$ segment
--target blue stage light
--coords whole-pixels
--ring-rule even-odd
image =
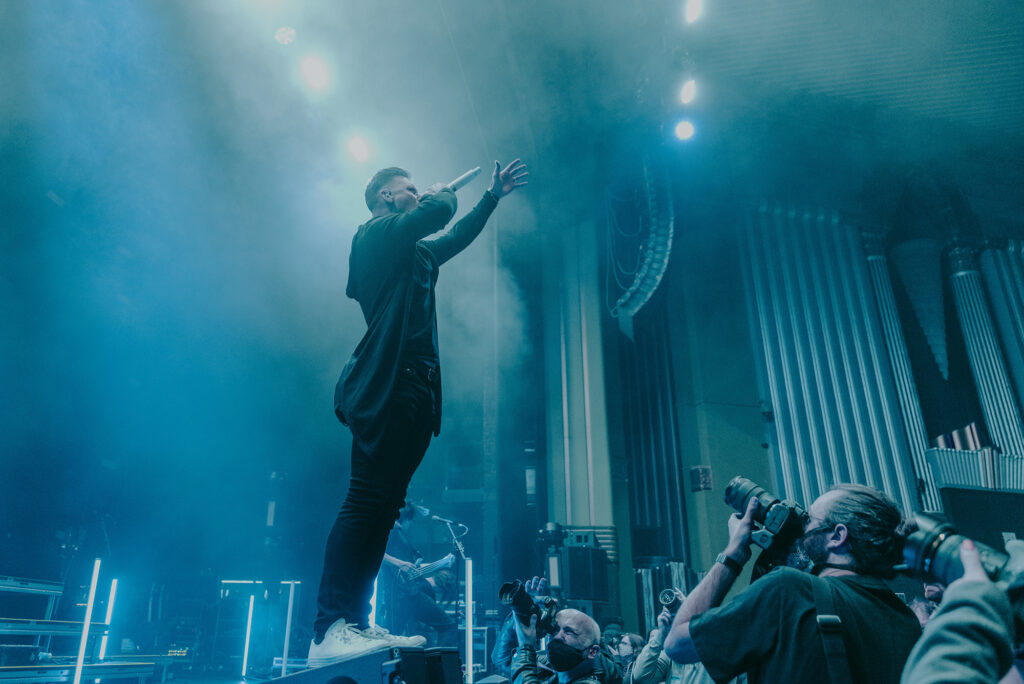
[[[680,100],[682,104],[689,104],[695,99],[696,93],[696,83],[694,79],[688,79],[683,85],[680,92]]]
[[[294,28],[290,27],[280,27],[275,33],[275,40],[282,45],[287,45],[293,42],[296,36],[296,32]]]
[[[676,137],[680,140],[688,140],[692,138],[695,133],[695,127],[689,120],[683,120],[678,122],[674,130]]]
[[[304,58],[300,64],[300,71],[303,80],[310,89],[316,92],[320,92],[326,90],[329,86],[331,82],[331,72],[324,59],[315,55],[311,55]]]
[[[363,137],[359,135],[353,135],[347,140],[346,147],[349,153],[354,160],[361,163],[369,160],[372,155],[372,150],[368,141]]]
[[[693,23],[701,16],[703,8],[703,0],[686,0],[684,12],[686,23]]]

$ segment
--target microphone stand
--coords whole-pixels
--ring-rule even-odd
[[[473,614],[474,610],[472,572],[472,559],[466,555],[464,546],[460,538],[468,533],[468,526],[452,521],[445,521],[446,526],[452,538],[452,542],[458,556],[463,562],[464,583],[465,587],[464,597],[465,665],[465,684],[472,684],[474,680],[473,645]],[[456,525],[464,530],[458,535],[454,528]]]

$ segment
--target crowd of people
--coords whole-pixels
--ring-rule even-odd
[[[639,634],[623,633],[613,626],[602,632],[593,618],[568,607],[557,613],[545,654],[539,654],[536,615],[527,623],[510,614],[492,656],[495,670],[518,684],[596,682],[603,684],[709,684],[713,682],[861,683],[894,682],[912,683],[965,682],[1023,683],[1019,645],[1015,639],[1014,602],[1024,598],[1024,586],[994,584],[984,569],[975,546],[968,539],[959,548],[964,575],[947,587],[931,584],[921,586],[928,608],[911,607],[888,584],[902,560],[902,536],[907,528],[899,510],[887,495],[871,487],[841,484],[817,499],[808,510],[807,523],[790,556],[803,562],[773,568],[730,599],[724,600],[751,557],[751,540],[758,500],[752,496],[744,513],[729,518],[729,542],[710,569],[673,614],[665,607],[645,642]],[[1009,565],[1024,570],[1024,541],[1008,542]],[[543,582],[536,578],[526,585],[534,594],[544,590]]]

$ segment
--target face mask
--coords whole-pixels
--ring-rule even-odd
[[[584,659],[583,650],[571,646],[559,639],[551,639],[548,644],[547,655],[552,668],[557,672],[565,672],[579,665]]]

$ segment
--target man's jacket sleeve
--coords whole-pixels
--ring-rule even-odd
[[[488,190],[474,208],[451,228],[438,236],[427,239],[423,243],[434,255],[438,265],[442,265],[463,250],[479,235],[491,214],[498,204],[498,199],[493,195]]]
[[[449,222],[457,209],[457,200],[454,192],[446,189],[433,194],[425,195],[414,210],[396,215],[396,219],[388,223],[380,238],[393,242],[396,246],[411,244],[440,230]]]
[[[537,654],[535,650],[531,648],[524,648],[520,647],[513,658],[512,663],[512,684],[540,684],[543,680],[539,675],[537,669]]]
[[[902,675],[901,684],[927,684],[945,682],[971,683],[996,682],[1008,671],[1012,663],[1012,636],[1014,632],[1013,618],[1009,600],[1005,592],[992,583],[979,581],[953,584],[945,592],[941,605],[926,626],[922,636],[911,652]]]
[[[632,684],[659,684],[666,681],[671,665],[671,661],[663,651],[660,633],[649,640],[638,655],[633,664],[631,678]]]

